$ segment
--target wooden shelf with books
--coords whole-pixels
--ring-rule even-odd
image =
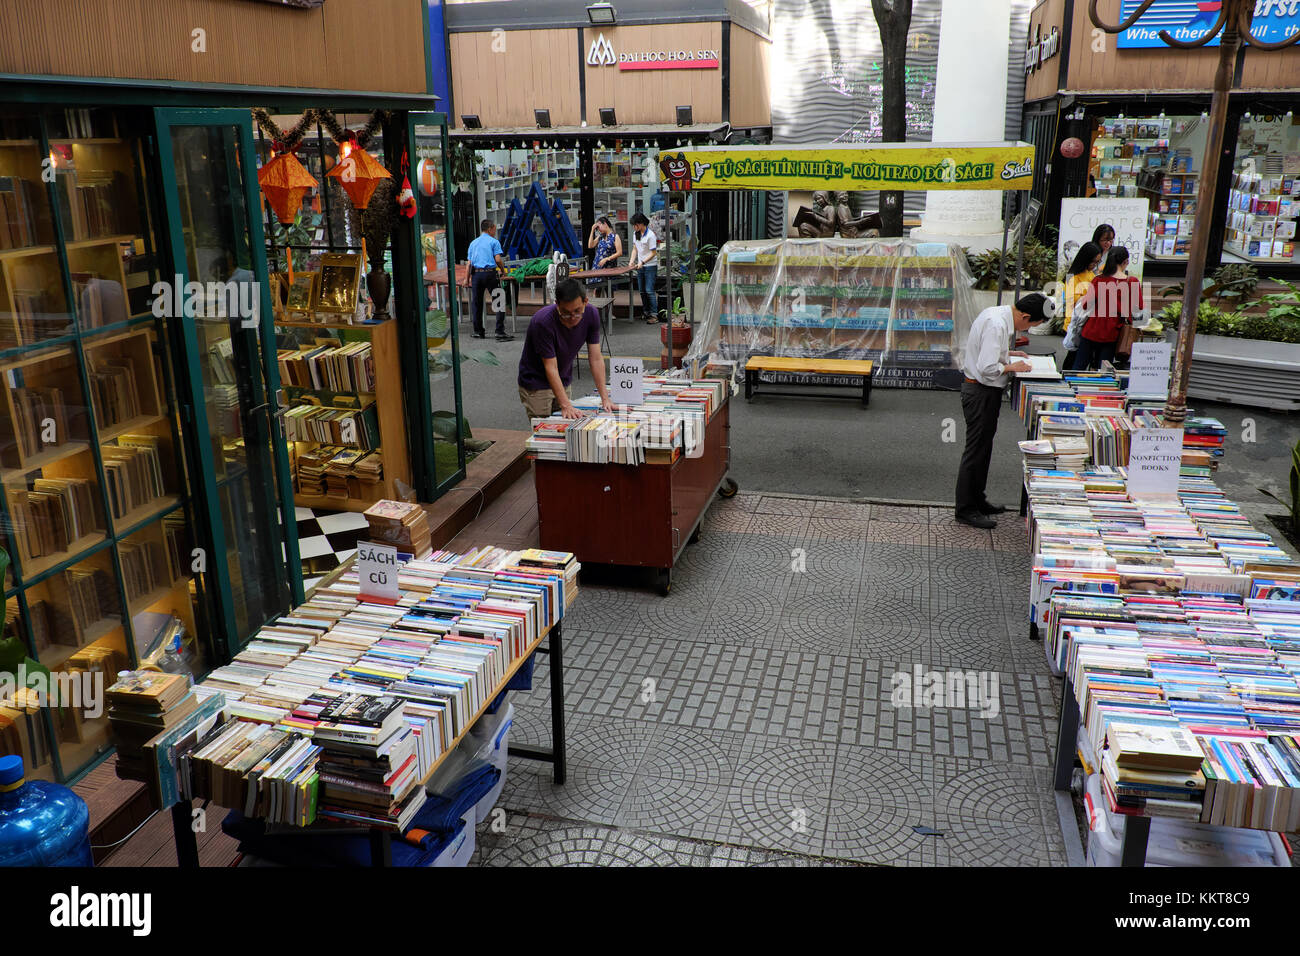
[[[283,419],[290,452],[296,504],[302,507],[363,512],[379,500],[400,498],[396,483],[411,484],[411,471],[396,322],[390,319],[370,324],[321,323],[277,317],[276,326],[289,330],[306,329],[334,332],[348,330],[365,333],[365,341],[348,341],[326,334],[303,342],[301,335],[285,334],[276,353],[286,410]]]
[[[106,536],[104,532],[98,531],[81,537],[68,543],[67,548],[45,554],[35,558],[26,557],[23,553],[25,548],[20,544],[19,549],[22,560],[22,572],[24,580],[32,579],[61,564],[76,560],[104,541]]]
[[[168,494],[154,499],[139,507],[126,512],[119,517],[112,517],[114,529],[119,533],[124,532],[167,512],[181,504],[179,496],[172,494]]]
[[[90,447],[88,441],[68,441],[61,444],[52,446],[41,452],[26,458],[20,467],[0,469],[0,482],[6,485],[21,481],[31,473],[57,463],[66,458],[88,452]]]

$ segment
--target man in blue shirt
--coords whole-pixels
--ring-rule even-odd
[[[469,244],[467,256],[471,289],[471,314],[473,325],[473,337],[482,339],[486,337],[483,319],[484,294],[499,289],[498,268],[504,268],[505,264],[503,249],[496,237],[496,225],[491,219],[484,219],[481,223],[481,234]],[[514,338],[505,333],[505,314],[503,307],[496,309],[496,341],[510,341]],[[504,302],[503,296],[497,304],[503,306]]]

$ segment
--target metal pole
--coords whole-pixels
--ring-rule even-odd
[[[1166,424],[1180,428],[1187,417],[1186,398],[1193,352],[1198,310],[1207,255],[1211,220],[1214,213],[1218,178],[1215,172],[1222,157],[1225,124],[1234,65],[1242,40],[1238,27],[1240,7],[1254,0],[1229,0],[1229,9],[1219,48],[1220,56],[1215,78],[1209,121],[1210,125],[1202,163],[1192,237],[1188,260],[1183,301],[1169,394],[1163,416]]]
[[[998,275],[996,304],[1000,306],[1002,302],[1002,294],[1005,277],[1005,263],[1007,248],[1009,225],[1009,193],[1005,192],[1002,195],[1003,231],[1002,244]]]
[[[1020,298],[1021,286],[1021,280],[1023,273],[1023,258],[1025,237],[1027,229],[1029,203],[1025,200],[1029,193],[1022,193],[1019,214],[1019,220],[1015,282],[1015,293],[1013,303]]]
[[[696,283],[695,279],[696,261],[699,234],[697,214],[698,210],[698,198],[693,191],[689,196],[691,241],[690,242],[690,263],[688,274],[690,280],[689,303],[689,323],[692,330],[692,342],[695,323],[695,291]]]

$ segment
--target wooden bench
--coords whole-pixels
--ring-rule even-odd
[[[861,401],[864,408],[869,405],[872,383],[873,361],[867,360],[827,359],[762,356],[751,356],[745,365],[745,392],[747,401],[751,401],[758,390],[760,372],[769,372],[826,375],[857,378],[861,379]],[[812,382],[807,384],[823,387],[859,387],[845,384]],[[792,395],[797,393],[766,390],[769,394]]]

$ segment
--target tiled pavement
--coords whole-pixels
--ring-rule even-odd
[[[1059,686],[1049,675],[1040,647],[1025,638],[1029,565],[1023,521],[1008,513],[992,533],[954,524],[950,510],[739,494],[712,507],[699,542],[687,550],[667,598],[608,573],[584,575],[582,591],[564,626],[569,781],[556,788],[549,765],[514,759],[500,805],[509,811],[503,833],[481,827],[476,862],[488,864],[711,865],[1063,865],[1066,857],[1050,786]],[[993,672],[997,715],[981,716],[979,705],[905,708],[890,703],[896,672],[920,670]],[[549,681],[543,657],[532,693],[516,693],[513,742],[549,743]]]

